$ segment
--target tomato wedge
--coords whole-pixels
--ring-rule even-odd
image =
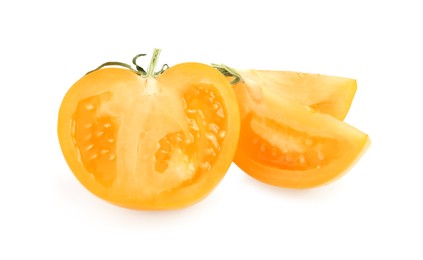
[[[265,91],[270,95],[282,96],[315,109],[317,111],[331,115],[338,119],[343,120],[346,116],[352,103],[357,87],[357,83],[355,79],[317,74],[286,71],[264,70],[242,70],[236,69],[234,72],[242,79],[237,85],[243,85],[250,91],[249,95],[258,99]]]
[[[234,91],[223,76],[210,66],[197,63],[184,63],[172,67],[155,77],[153,64],[145,75],[139,75],[130,69],[116,68],[102,68],[88,74],[75,83],[66,94],[60,107],[58,123],[58,135],[63,154],[70,168],[79,181],[90,191],[101,198],[120,206],[138,209],[174,209],[188,206],[200,200],[212,191],[224,176],[232,161],[238,140],[240,124],[239,112]],[[155,58],[152,63],[156,62],[159,50],[155,50]]]
[[[369,136],[341,121],[347,114],[357,86],[355,80],[343,78],[291,72],[249,70],[236,72],[241,81],[234,85],[240,108],[241,116],[241,130],[240,139],[234,161],[240,168],[253,177],[263,182],[280,187],[295,188],[310,188],[325,184],[341,177],[356,162],[369,143]]]
[[[367,146],[369,139],[367,135],[343,122],[336,119],[329,115],[320,113],[300,104],[281,97],[265,96],[259,105],[243,115],[239,146],[234,161],[238,166],[253,177],[266,183],[282,187],[297,188],[308,188],[318,186],[334,180],[341,176],[356,162]]]

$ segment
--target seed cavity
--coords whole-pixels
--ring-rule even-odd
[[[303,171],[323,167],[329,163],[328,158],[328,154],[337,151],[338,141],[330,137],[318,136],[313,136],[306,132],[301,131],[288,125],[281,124],[273,120],[251,114],[251,118],[245,118],[250,122],[245,124],[244,137],[249,142],[241,144],[242,149],[250,156],[259,162],[282,169]]]
[[[106,112],[108,109],[100,109],[107,106],[112,93],[106,92],[99,95],[89,97],[80,101],[77,106],[72,116],[73,120],[73,137],[74,143],[79,153],[78,157],[86,172],[90,173],[97,182],[106,186],[111,185],[116,177],[116,167],[115,163],[108,160],[109,156],[114,153],[116,148],[114,139],[117,134],[118,128],[115,122],[115,118]],[[111,143],[109,140],[113,140]]]
[[[181,178],[187,181],[185,178],[191,178],[189,174],[182,171],[186,166],[189,166],[191,173],[200,174],[211,170],[221,148],[222,140],[227,135],[226,130],[221,127],[226,124],[224,120],[226,117],[222,100],[214,90],[214,86],[202,83],[194,85],[187,90],[182,97],[186,123],[188,127],[186,130],[170,133],[160,140],[155,155],[155,169],[157,173],[162,173],[167,174],[172,172],[178,170]],[[186,158],[184,164],[179,166],[174,163],[182,156]],[[167,167],[172,167],[173,171],[167,171]]]

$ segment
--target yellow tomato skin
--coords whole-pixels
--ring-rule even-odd
[[[329,114],[325,114],[297,100],[290,95],[286,96],[270,91],[267,86],[242,82],[234,86],[239,103],[241,116],[241,130],[240,139],[234,161],[241,169],[254,178],[271,185],[287,188],[311,188],[326,184],[344,175],[357,161],[367,148],[370,142],[368,135],[343,122]]]
[[[75,176],[90,192],[111,203],[127,208],[153,210],[176,209],[187,207],[203,199],[215,188],[225,175],[232,161],[239,137],[240,119],[235,93],[221,73],[206,65],[197,63],[183,63],[170,68],[156,78],[142,78],[130,70],[117,68],[104,68],[90,73],[83,77],[72,86],[63,99],[59,112],[58,125],[58,137],[64,157]],[[214,109],[218,105],[219,110]]]

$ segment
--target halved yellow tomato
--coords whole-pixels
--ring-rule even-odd
[[[282,96],[315,109],[317,111],[331,115],[341,120],[345,118],[349,110],[357,88],[357,83],[355,79],[317,74],[286,71],[264,70],[241,70],[237,69],[232,71],[242,79],[237,85],[243,85],[249,91],[252,98],[260,98],[265,91],[269,95]]]
[[[154,64],[145,75],[141,69],[138,74],[128,69],[116,68],[103,68],[92,72],[83,77],[73,85],[64,98],[59,111],[58,128],[59,141],[66,161],[76,177],[88,190],[107,201],[125,207],[139,209],[173,209],[188,206],[200,200],[212,191],[224,176],[232,161],[238,140],[240,124],[239,112],[234,91],[223,76],[210,66],[197,63],[183,63],[170,68],[159,75],[154,74]]]
[[[242,81],[234,85],[241,111],[241,132],[239,144],[234,161],[240,168],[253,177],[259,180],[272,185],[291,188],[308,188],[317,186],[330,182],[343,175],[357,160],[363,152],[370,140],[367,135],[334,117],[341,119],[345,117],[353,98],[356,86],[354,80],[331,77],[296,74],[288,74],[286,79],[278,78],[276,72],[263,72],[252,71],[245,73],[240,73]],[[342,90],[347,91],[347,95]],[[341,95],[341,99],[336,98]]]

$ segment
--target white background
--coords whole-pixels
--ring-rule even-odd
[[[246,259],[387,259],[423,259],[423,202],[422,138],[423,40],[423,10],[417,1],[272,1],[149,1],[39,1],[4,1],[0,3],[0,121],[0,175],[0,259]],[[133,211],[113,206],[93,196],[76,181],[62,157],[56,134],[57,114],[61,100],[69,87],[86,72],[106,61],[115,60],[129,62],[134,55],[143,52],[150,53],[153,47],[163,48],[160,61],[172,65],[187,61],[223,63],[236,68],[248,68],[302,71],[356,78],[358,82],[358,90],[346,121],[370,135],[373,145],[351,171],[340,180],[321,188],[299,191],[276,188],[255,181],[233,165],[222,182],[209,197],[198,204],[183,210],[164,212]]]

